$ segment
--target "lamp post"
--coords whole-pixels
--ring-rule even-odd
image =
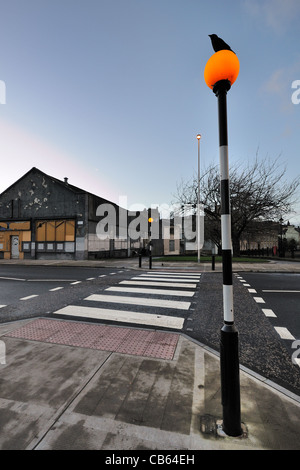
[[[201,135],[197,133],[198,147],[198,188],[197,195],[198,201],[197,208],[197,243],[198,259],[198,263],[200,263],[200,143]]]
[[[223,422],[222,426],[224,433],[230,436],[238,436],[242,434],[240,406],[239,362],[238,351],[238,332],[234,323],[232,269],[232,251],[229,176],[227,122],[227,93],[239,74],[239,62],[236,54],[228,50],[222,50],[215,53],[207,62],[204,73],[205,82],[213,91],[218,99],[219,137],[220,177],[221,205],[221,228],[222,250],[223,280],[223,305],[224,323],[221,330],[220,351],[221,385],[223,413]]]

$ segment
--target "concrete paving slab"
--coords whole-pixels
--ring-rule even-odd
[[[182,335],[177,335],[176,347],[172,360],[131,354],[129,349],[126,354],[115,351],[105,351],[84,347],[38,341],[10,335],[28,324],[37,326],[37,322],[32,321],[1,325],[0,334],[6,346],[6,365],[1,365],[0,408],[0,449],[9,449],[128,450],[168,450],[275,449],[300,449],[300,397],[291,396],[268,385],[259,377],[245,370],[240,370],[242,419],[245,432],[242,437],[220,436],[219,428],[222,418],[219,360],[218,355],[204,346]],[[80,326],[81,322],[69,321],[70,329]],[[144,330],[131,328],[132,335]],[[202,423],[211,423],[206,428]]]

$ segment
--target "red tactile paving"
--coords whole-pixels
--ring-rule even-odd
[[[107,325],[81,323],[74,321],[67,321],[47,319],[37,319],[7,334],[5,336],[36,341],[101,350],[116,352],[127,354],[166,359],[173,359],[179,336],[178,334],[120,327],[115,327]]]

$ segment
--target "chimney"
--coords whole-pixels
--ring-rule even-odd
[[[64,177],[64,183],[67,184],[68,184],[68,178],[66,177]]]

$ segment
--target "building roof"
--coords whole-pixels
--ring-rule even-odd
[[[24,179],[31,173],[38,173],[43,176],[47,178],[49,178],[54,182],[75,193],[88,194],[93,195],[91,196],[97,197],[104,200],[108,202],[110,202],[100,196],[95,195],[91,193],[88,191],[82,189],[69,183],[67,179],[64,181],[58,179],[52,176],[47,174],[35,167],[32,167],[29,171],[22,176],[16,181],[2,192],[0,195],[0,197],[6,192],[10,190],[11,188],[19,183]]]

